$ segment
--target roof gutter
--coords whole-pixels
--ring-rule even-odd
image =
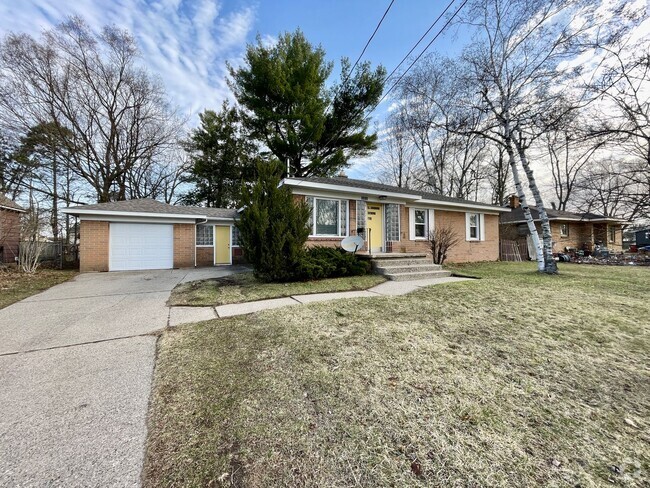
[[[65,214],[76,215],[88,215],[111,216],[121,216],[146,217],[180,219],[187,219],[196,220],[197,218],[208,219],[208,217],[204,215],[188,214],[172,214],[166,213],[144,212],[117,211],[103,210],[96,210],[71,207],[61,209],[61,212]]]
[[[4,209],[21,213],[25,213],[28,211],[26,210],[21,208],[21,209],[13,207],[6,206],[4,205],[0,205],[0,209]]]
[[[454,208],[475,209],[496,212],[511,212],[510,208],[470,202],[464,203],[441,200],[432,200],[426,199],[417,194],[409,194],[391,191],[376,190],[350,186],[312,182],[289,178],[286,178],[281,181],[280,186],[285,184],[291,187],[320,190],[326,190],[344,193],[358,193],[363,195],[384,196],[389,196],[396,199],[406,200],[410,203],[419,203],[429,205],[444,206]]]
[[[287,185],[293,187],[298,187],[312,189],[328,190],[332,191],[350,193],[358,193],[376,196],[387,196],[389,195],[396,198],[415,201],[421,199],[421,196],[414,194],[408,194],[390,191],[385,191],[369,189],[358,187],[319,183],[307,181],[298,180],[290,178],[286,178],[281,181],[281,185]]]

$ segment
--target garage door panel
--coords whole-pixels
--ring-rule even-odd
[[[162,269],[169,269],[173,267],[173,225],[163,224],[117,223],[110,223],[110,271],[129,270]]]

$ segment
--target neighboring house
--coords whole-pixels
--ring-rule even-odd
[[[564,252],[568,249],[591,251],[597,246],[605,247],[614,251],[622,251],[623,225],[623,220],[592,213],[576,213],[551,209],[547,209],[553,242],[553,253],[559,253]],[[525,241],[529,233],[526,221],[518,197],[511,195],[509,206],[513,211],[501,215],[501,236],[503,240]],[[531,206],[530,209],[541,239],[541,226],[538,211],[536,207]]]
[[[5,196],[0,193],[0,264],[12,263],[16,262],[19,251],[21,223],[21,214],[26,212],[23,208]]]
[[[310,222],[311,233],[307,245],[339,245],[343,238],[350,235],[360,235],[371,242],[372,253],[429,252],[427,237],[435,226],[446,226],[455,229],[459,242],[449,251],[448,260],[452,262],[493,261],[499,257],[499,215],[511,211],[506,208],[364,181],[338,177],[334,178],[286,178],[281,184],[289,186],[297,199],[306,199],[313,210]],[[80,218],[80,271],[105,271],[173,268],[231,263],[241,256],[234,222],[239,214],[234,210],[168,205],[154,200],[143,199],[67,208],[62,211]]]
[[[637,247],[637,248],[641,247],[650,246],[650,228],[646,228],[633,231],[635,236],[634,243]]]

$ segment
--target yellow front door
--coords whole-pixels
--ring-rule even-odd
[[[215,225],[215,264],[231,264],[231,248],[230,237],[231,235],[230,226]]]
[[[371,252],[381,252],[383,243],[383,205],[378,203],[367,203],[367,223],[366,225],[369,235]]]

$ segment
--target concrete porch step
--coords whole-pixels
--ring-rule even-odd
[[[429,261],[427,261],[422,263],[406,264],[394,266],[391,262],[390,265],[381,264],[381,266],[376,266],[375,271],[379,274],[384,274],[382,275],[428,271],[438,271],[442,269],[441,265],[433,264]]]
[[[449,277],[451,276],[451,272],[442,270],[438,270],[436,271],[422,271],[402,273],[388,274],[384,275],[390,280],[395,281],[409,281],[427,279]]]
[[[425,258],[404,258],[382,259],[372,259],[372,263],[374,267],[388,267],[399,266],[422,265],[428,265],[433,263],[431,258],[423,257]]]

